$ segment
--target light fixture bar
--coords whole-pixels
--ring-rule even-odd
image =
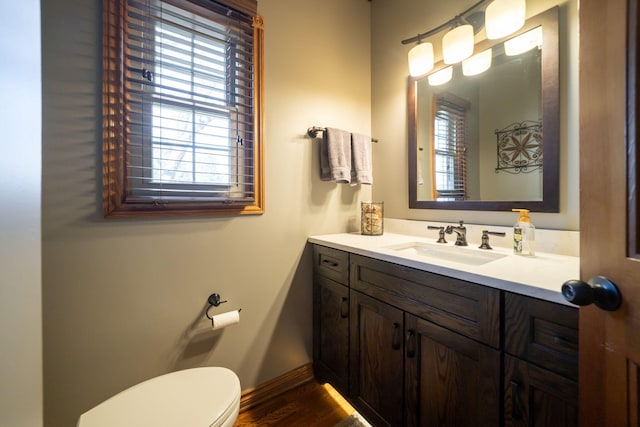
[[[489,0],[481,0],[476,3],[458,15],[446,22],[441,25],[423,33],[421,33],[416,36],[404,40],[400,43],[405,44],[415,43],[420,41],[426,37],[428,37],[450,27],[458,21],[459,19],[480,6]]]

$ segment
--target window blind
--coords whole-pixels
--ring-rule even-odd
[[[466,107],[447,100],[445,96],[438,96],[435,100],[433,127],[434,154],[433,152],[434,190],[436,200],[465,200],[467,192],[466,137]]]
[[[114,25],[105,26],[108,49],[105,53],[105,67],[110,75],[105,92],[110,101],[106,103],[107,117],[120,126],[107,126],[114,134],[109,135],[115,146],[107,160],[117,162],[112,153],[120,147],[123,164],[120,177],[121,202],[133,209],[178,208],[188,205],[206,207],[238,205],[254,205],[256,201],[256,180],[260,167],[257,147],[256,110],[258,91],[256,79],[255,24],[252,16],[217,1],[155,0],[121,0],[120,8],[104,6],[114,15],[107,20]]]

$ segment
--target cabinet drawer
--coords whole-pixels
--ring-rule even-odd
[[[506,352],[572,379],[577,379],[578,367],[578,310],[574,308],[506,292],[505,297],[505,348]]]
[[[352,254],[350,261],[350,286],[374,298],[385,301],[419,317],[496,348],[500,346],[500,291],[495,289],[436,274]]]
[[[332,248],[316,245],[313,246],[314,260],[314,272],[329,278],[339,283],[346,285],[348,284],[349,270],[349,253]]]

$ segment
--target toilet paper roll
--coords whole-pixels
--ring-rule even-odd
[[[212,316],[212,330],[218,330],[226,327],[232,325],[239,323],[239,314],[240,316],[239,310],[236,310],[228,312]]]

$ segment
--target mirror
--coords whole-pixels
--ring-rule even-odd
[[[488,70],[478,75],[464,76],[460,64],[453,65],[453,78],[445,84],[435,86],[429,85],[428,76],[409,77],[408,105],[409,127],[409,208],[416,209],[486,210],[510,210],[517,207],[537,212],[559,212],[559,105],[558,8],[556,7],[528,20],[518,32],[503,39],[483,41],[475,45],[476,54],[492,48],[492,64]],[[532,34],[531,29],[542,33],[542,45],[516,55],[506,55],[504,42],[524,34]],[[439,63],[430,74],[446,68],[445,64]]]

